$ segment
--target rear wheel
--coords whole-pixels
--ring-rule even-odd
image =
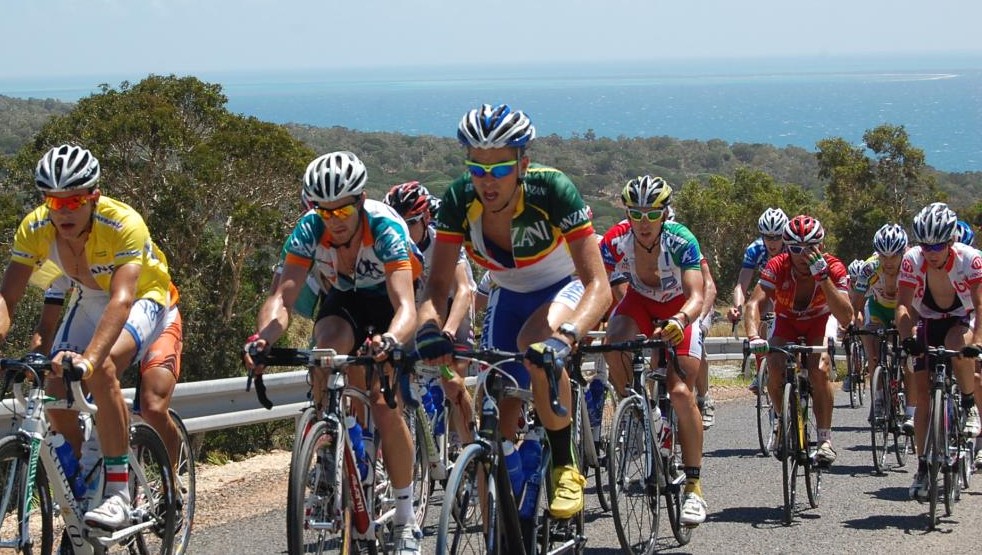
[[[154,521],[155,525],[145,529],[136,536],[136,541],[130,545],[130,551],[144,555],[156,554],[169,555],[173,552],[174,539],[177,514],[174,490],[174,482],[167,450],[159,436],[153,428],[143,423],[137,423],[131,426],[130,435],[129,472],[131,511],[141,514]]]
[[[681,525],[681,513],[683,501],[683,492],[686,479],[682,457],[682,445],[676,440],[679,437],[677,427],[672,432],[672,445],[669,457],[660,458],[663,468],[658,469],[665,474],[666,489],[663,493],[666,504],[668,518],[673,535],[681,547],[687,545],[691,539],[692,528]],[[675,418],[670,418],[667,422],[673,422]]]
[[[758,374],[758,386],[756,394],[757,428],[758,441],[761,454],[766,457],[769,456],[767,443],[774,428],[775,413],[767,389],[768,372],[767,363],[767,357],[762,357],[760,364],[760,368]]]
[[[38,460],[34,484],[30,484],[32,490],[27,493],[30,445],[19,436],[8,436],[0,440],[0,484],[4,485],[1,499],[4,505],[0,506],[0,540],[6,545],[14,547],[14,552],[20,554],[51,553],[53,542],[52,503],[48,483],[43,467]],[[26,521],[26,527],[21,526]]]
[[[895,454],[898,465],[903,468],[906,465],[909,454],[914,451],[913,437],[903,431],[903,423],[906,417],[906,395],[904,383],[902,379],[891,379],[893,382],[892,388],[893,397],[891,402],[893,406],[891,411],[892,421],[891,427],[894,439]],[[902,372],[898,370],[893,375]]]
[[[195,463],[195,454],[190,435],[185,425],[178,414],[170,408],[170,415],[178,429],[181,440],[180,449],[176,462],[175,489],[177,496],[177,503],[178,519],[174,547],[174,555],[183,555],[186,551],[190,539],[194,516],[196,502]]]
[[[864,391],[865,381],[863,378],[863,370],[865,367],[865,362],[862,343],[855,339],[850,339],[847,351],[847,368],[850,378],[850,404],[852,408],[862,406],[864,402]]]
[[[436,551],[437,555],[501,553],[504,532],[503,525],[499,518],[498,497],[493,476],[489,488],[484,479],[484,466],[482,462],[484,448],[478,444],[470,444],[458,455],[453,469],[447,481],[436,538]]]
[[[425,415],[425,411],[406,411],[405,416],[410,433],[410,437],[414,437],[414,460],[412,481],[414,496],[413,503],[416,525],[423,529],[431,490],[430,469],[427,456],[425,452],[427,439],[431,442],[435,441],[432,435],[432,430],[427,421],[420,421],[417,415],[421,412]],[[425,434],[430,434],[429,439]]]
[[[599,428],[594,430],[594,440],[597,457],[598,466],[595,470],[596,491],[601,508],[605,511],[611,510],[610,495],[610,481],[606,475],[608,467],[610,436],[617,407],[617,396],[612,386],[608,384],[605,389],[605,395],[603,403],[603,412]]]
[[[804,457],[798,461],[803,468],[807,495],[811,509],[818,508],[821,495],[821,487],[823,467],[815,462],[815,452],[818,446],[815,422],[812,417],[811,405],[811,399],[807,396],[800,404],[798,423],[800,430],[799,438],[801,442],[799,454]]]
[[[651,480],[655,454],[644,427],[644,413],[640,397],[632,396],[622,400],[616,411],[610,437],[610,443],[608,476],[610,483],[610,495],[615,527],[621,547],[626,552],[634,554],[647,554],[653,552],[657,543],[659,494],[657,480]]]
[[[780,444],[783,478],[784,516],[784,525],[791,525],[795,506],[796,488],[796,480],[798,469],[798,463],[795,451],[797,431],[795,427],[796,417],[796,400],[793,393],[791,384],[785,384],[782,406],[781,419],[781,426],[777,440]]]
[[[878,365],[874,371],[871,383],[871,391],[873,398],[870,408],[869,418],[871,434],[873,465],[876,473],[881,474],[886,471],[886,464],[887,444],[893,421],[891,417],[891,408],[890,404],[891,394],[889,387],[887,371]]]

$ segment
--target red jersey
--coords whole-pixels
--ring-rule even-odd
[[[796,277],[789,254],[784,252],[769,260],[762,270],[759,285],[767,291],[774,301],[776,314],[781,317],[789,317],[799,319],[813,318],[830,312],[826,295],[811,276]],[[849,281],[847,270],[839,259],[829,254],[823,254],[829,268],[829,276],[836,288],[848,293]],[[794,305],[797,287],[812,287],[812,295],[806,307],[801,310],[795,310]]]

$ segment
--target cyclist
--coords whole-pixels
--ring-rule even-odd
[[[422,271],[403,220],[390,207],[365,197],[367,171],[361,160],[351,152],[341,151],[323,155],[310,162],[305,172],[303,189],[315,208],[300,219],[287,241],[287,253],[277,287],[266,299],[257,318],[257,333],[246,340],[245,363],[259,375],[264,367],[254,364],[248,353],[254,348],[263,351],[277,341],[287,328],[290,314],[309,272],[314,273],[323,292],[314,327],[315,344],[321,348],[333,348],[340,353],[353,354],[368,340],[377,360],[384,360],[395,348],[411,339],[415,317],[413,282]],[[396,503],[393,537],[396,553],[418,553],[421,533],[415,524],[413,509],[412,458],[404,455],[413,452],[412,440],[400,409],[389,409],[376,384],[370,390],[372,416],[380,432],[385,465],[392,482]],[[323,369],[314,369],[311,378],[314,405],[321,408],[327,375]],[[353,370],[348,373],[350,387],[368,390],[365,370]],[[369,328],[377,330],[369,337]]]
[[[848,278],[846,269],[838,258],[823,252],[824,229],[818,220],[808,215],[797,215],[786,224],[783,238],[787,250],[768,261],[761,273],[761,277],[746,306],[745,331],[750,340],[750,348],[757,353],[766,353],[769,345],[783,346],[803,338],[810,346],[825,343],[830,315],[840,321],[851,322],[852,310],[848,296]],[[814,399],[814,411],[819,445],[814,458],[821,464],[831,464],[837,457],[832,444],[831,424],[833,411],[833,395],[829,373],[820,362],[818,353],[807,356],[807,367]],[[786,361],[782,354],[768,354],[768,391],[774,407],[780,407]],[[774,303],[776,315],[774,331],[770,339],[763,339],[758,334],[761,310],[770,300]]]
[[[391,187],[382,202],[393,208],[405,222],[412,240],[423,254],[423,273],[417,288],[420,295],[429,275],[436,239],[436,228],[432,218],[433,196],[416,180]],[[474,285],[472,269],[462,248],[457,263],[454,268],[449,301],[449,312],[443,327],[443,333],[453,338],[455,344],[470,348],[474,342],[474,335],[472,330]],[[452,376],[443,375],[441,381],[446,397],[456,409],[458,416],[454,420],[460,441],[466,444],[472,440],[471,427],[473,420],[473,401],[464,384],[468,366],[465,362],[454,366],[456,371]]]
[[[955,241],[973,247],[975,234],[971,226],[967,221],[959,220],[957,223],[958,228],[956,232],[956,236]],[[976,361],[975,368],[975,389],[978,390],[982,389],[982,363]],[[975,444],[977,451],[975,455],[974,465],[977,470],[982,468],[982,442],[976,440]],[[982,396],[976,396],[976,407],[982,413]]]
[[[692,390],[699,373],[701,350],[698,327],[692,326],[703,309],[704,284],[700,264],[702,257],[698,242],[683,224],[665,221],[666,211],[672,200],[672,188],[663,178],[645,175],[630,180],[623,189],[622,196],[629,220],[615,225],[605,234],[601,249],[607,270],[631,275],[626,295],[614,310],[608,323],[606,342],[614,343],[630,339],[641,333],[648,337],[664,338],[676,346],[679,367],[686,377],[683,381],[674,368],[668,374],[668,387],[672,405],[676,411],[686,479],[681,522],[687,526],[695,526],[705,521],[707,508],[700,483],[703,431],[700,413]],[[632,378],[631,369],[620,354],[608,352],[605,356],[612,385],[621,396],[625,395]]]
[[[914,371],[909,390],[917,408],[915,412],[915,447],[919,456],[918,469],[909,492],[911,499],[924,499],[927,494],[927,462],[923,459],[929,414],[929,372],[923,355],[927,346],[940,346],[959,351],[965,346],[982,344],[982,331],[976,317],[982,307],[982,257],[975,249],[955,241],[957,225],[955,213],[944,203],[934,203],[922,209],[913,220],[913,237],[917,244],[904,254],[899,273],[896,315],[896,321],[904,349],[915,359]],[[960,357],[951,360],[955,376],[962,393],[961,404],[966,413],[962,434],[973,437],[979,434],[980,427],[979,412],[975,404],[974,391],[974,359]]]
[[[746,247],[737,282],[732,293],[733,303],[727,314],[729,321],[735,324],[741,319],[746,299],[755,271],[761,271],[770,259],[784,252],[784,228],[788,221],[788,217],[781,208],[768,208],[760,216],[758,220],[758,230],[761,235]],[[748,388],[755,393],[759,386],[758,382],[759,377],[755,374]],[[772,304],[768,302],[766,307],[762,307],[764,313],[770,312]],[[760,329],[756,334],[764,333]]]
[[[509,371],[522,387],[531,385],[537,414],[547,432],[553,463],[550,511],[555,518],[568,518],[582,510],[584,477],[579,473],[573,453],[569,415],[561,417],[550,409],[547,378],[543,370],[543,353],[551,349],[558,361],[564,358],[576,341],[597,324],[610,303],[611,295],[587,208],[573,183],[560,170],[531,163],[526,151],[536,132],[528,116],[507,106],[484,105],[465,114],[458,127],[458,139],[467,150],[467,173],[453,182],[445,193],[437,220],[437,234],[431,273],[419,311],[419,327],[416,338],[418,351],[426,361],[448,363],[453,346],[442,333],[451,280],[461,244],[473,261],[489,270],[497,286],[491,289],[481,335],[481,346],[512,351],[526,349],[525,365],[513,364]],[[500,404],[500,430],[505,438],[514,441],[522,402],[509,398]],[[571,396],[568,374],[558,371],[560,404],[569,411]]]
[[[886,224],[877,231],[873,238],[874,254],[865,261],[854,281],[850,294],[850,301],[855,312],[854,320],[865,329],[871,331],[895,327],[895,314],[897,299],[897,282],[902,258],[908,247],[908,237],[903,227],[897,224]],[[867,358],[867,371],[870,377],[879,361],[877,355],[877,338],[865,334],[862,339]],[[909,433],[913,433],[914,421],[914,403],[908,403],[905,412],[904,430]],[[843,381],[843,391],[849,391],[849,376]],[[905,384],[910,382],[905,372]]]
[[[23,219],[15,234],[13,250],[0,290],[0,338],[10,331],[14,310],[22,297],[32,272],[49,259],[81,289],[61,323],[52,349],[54,374],[59,377],[66,359],[79,368],[100,412],[96,424],[104,459],[106,476],[103,503],[84,514],[85,523],[111,531],[127,524],[129,516],[127,411],[117,376],[135,360],[143,359],[149,346],[177,316],[176,293],[169,276],[166,259],[153,242],[141,216],[128,205],[102,195],[97,185],[101,164],[90,150],[67,144],[52,148],[38,162],[35,173],[36,188],[44,195],[44,202]],[[78,454],[82,438],[75,411],[51,411],[52,427],[64,434]],[[60,380],[53,380],[48,389],[57,396],[64,393]]]

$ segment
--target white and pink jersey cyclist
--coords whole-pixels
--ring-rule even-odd
[[[950,247],[950,254],[944,268],[956,293],[956,303],[946,307],[938,306],[926,285],[927,263],[921,246],[916,246],[907,251],[903,259],[898,280],[900,286],[913,288],[913,306],[922,318],[937,319],[956,317],[974,316],[971,288],[982,281],[982,257],[976,249],[960,243],[952,243]]]

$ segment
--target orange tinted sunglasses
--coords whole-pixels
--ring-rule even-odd
[[[98,198],[99,193],[89,193],[65,197],[45,196],[44,203],[51,210],[59,210],[66,209],[73,212],[88,203]]]
[[[335,218],[344,219],[350,217],[357,209],[357,200],[356,202],[333,209],[329,209],[316,205],[314,208],[323,219],[328,219]]]

